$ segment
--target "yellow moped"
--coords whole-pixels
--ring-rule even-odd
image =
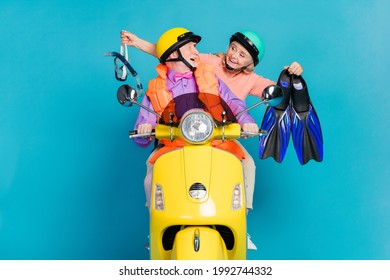
[[[212,109],[203,98],[184,95],[178,97],[190,100],[197,99],[196,105],[176,113],[175,104],[184,104],[179,100],[173,99],[161,116],[155,113],[160,121],[151,134],[139,134],[135,131],[130,132],[130,138],[139,137],[149,137],[153,136],[161,142],[168,144],[161,147],[154,164],[150,205],[150,258],[154,260],[226,260],[230,259],[241,260],[246,259],[247,244],[245,187],[242,163],[240,159],[233,153],[221,148],[221,144],[228,141],[234,141],[245,135],[236,121],[238,115],[259,105],[265,103],[270,106],[276,106],[282,99],[283,93],[281,88],[275,85],[267,88],[263,93],[263,100],[234,116],[226,103],[217,96],[207,96],[207,100],[214,104]],[[118,100],[122,105],[129,106],[136,104],[147,110],[137,100],[137,91],[129,85],[122,85],[118,90],[117,94]],[[263,135],[266,131],[259,131],[258,135]],[[211,100],[216,97],[220,100]]]

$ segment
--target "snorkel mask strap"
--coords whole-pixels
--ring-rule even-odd
[[[122,44],[121,44],[120,49],[120,53],[128,62],[128,49],[126,45]],[[127,69],[125,66],[122,70],[122,74],[121,78],[124,80],[126,80],[127,76]]]
[[[143,92],[143,87],[140,79],[138,76],[138,74],[130,64],[128,58],[128,53],[127,46],[125,45],[121,45],[120,52],[122,53],[112,52],[107,52],[103,54],[106,56],[115,56],[114,60],[115,76],[117,80],[121,81],[125,81],[127,78],[127,69],[131,73],[134,79],[136,80],[138,96],[142,96]],[[125,65],[123,66],[118,67],[118,60],[119,60]],[[122,73],[119,77],[117,71],[120,67]]]

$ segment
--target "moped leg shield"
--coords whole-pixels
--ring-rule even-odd
[[[222,259],[226,251],[229,259],[246,259],[246,222],[245,187],[241,161],[234,155],[226,151],[208,146],[201,145],[185,147],[168,152],[159,157],[154,164],[150,213],[150,259],[157,260],[163,259],[168,260],[173,258],[173,246],[176,246],[174,258],[196,259],[198,255],[200,259]],[[192,227],[198,227],[200,232],[200,248],[195,255],[193,247],[194,229],[187,233],[183,230]],[[189,255],[182,253],[190,248]],[[200,192],[202,188],[206,191],[202,196]],[[207,247],[213,252],[204,252]],[[232,206],[238,202],[239,206]]]

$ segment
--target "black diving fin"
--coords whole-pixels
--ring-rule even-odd
[[[272,157],[280,164],[283,160],[289,143],[290,133],[293,139],[294,147],[300,163],[303,165],[312,159],[319,162],[323,160],[323,137],[319,119],[310,99],[306,83],[301,76],[291,75],[286,68],[281,73],[278,79],[277,84],[283,88],[284,93],[284,97],[281,103],[274,107],[268,106],[263,118],[261,129],[268,131],[268,134],[260,137],[259,150],[259,158],[264,159]]]
[[[302,165],[306,164],[309,160],[313,159],[319,162],[323,161],[323,137],[319,119],[310,99],[306,83],[301,76],[292,75],[292,79],[293,89],[291,95],[291,129],[294,146],[299,160]]]
[[[274,107],[268,106],[263,118],[261,129],[268,131],[267,135],[261,136],[259,146],[259,158],[264,159],[272,156],[277,162],[281,163],[283,160],[289,143],[291,122],[290,109],[290,97],[292,89],[291,77],[287,69],[282,71],[278,79],[277,84],[283,88],[284,96],[280,104]]]

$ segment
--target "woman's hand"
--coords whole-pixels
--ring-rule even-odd
[[[243,131],[246,132],[254,133],[253,135],[249,134],[244,136],[243,138],[252,137],[258,136],[259,129],[257,124],[255,123],[245,123],[242,128]]]
[[[136,47],[139,40],[139,38],[134,34],[130,32],[123,30],[120,33],[121,44],[125,45],[130,46]]]
[[[284,66],[284,69],[288,69],[288,71],[291,75],[292,74],[299,76],[302,75],[303,71],[303,69],[301,65],[297,62],[293,62],[290,66]]]

